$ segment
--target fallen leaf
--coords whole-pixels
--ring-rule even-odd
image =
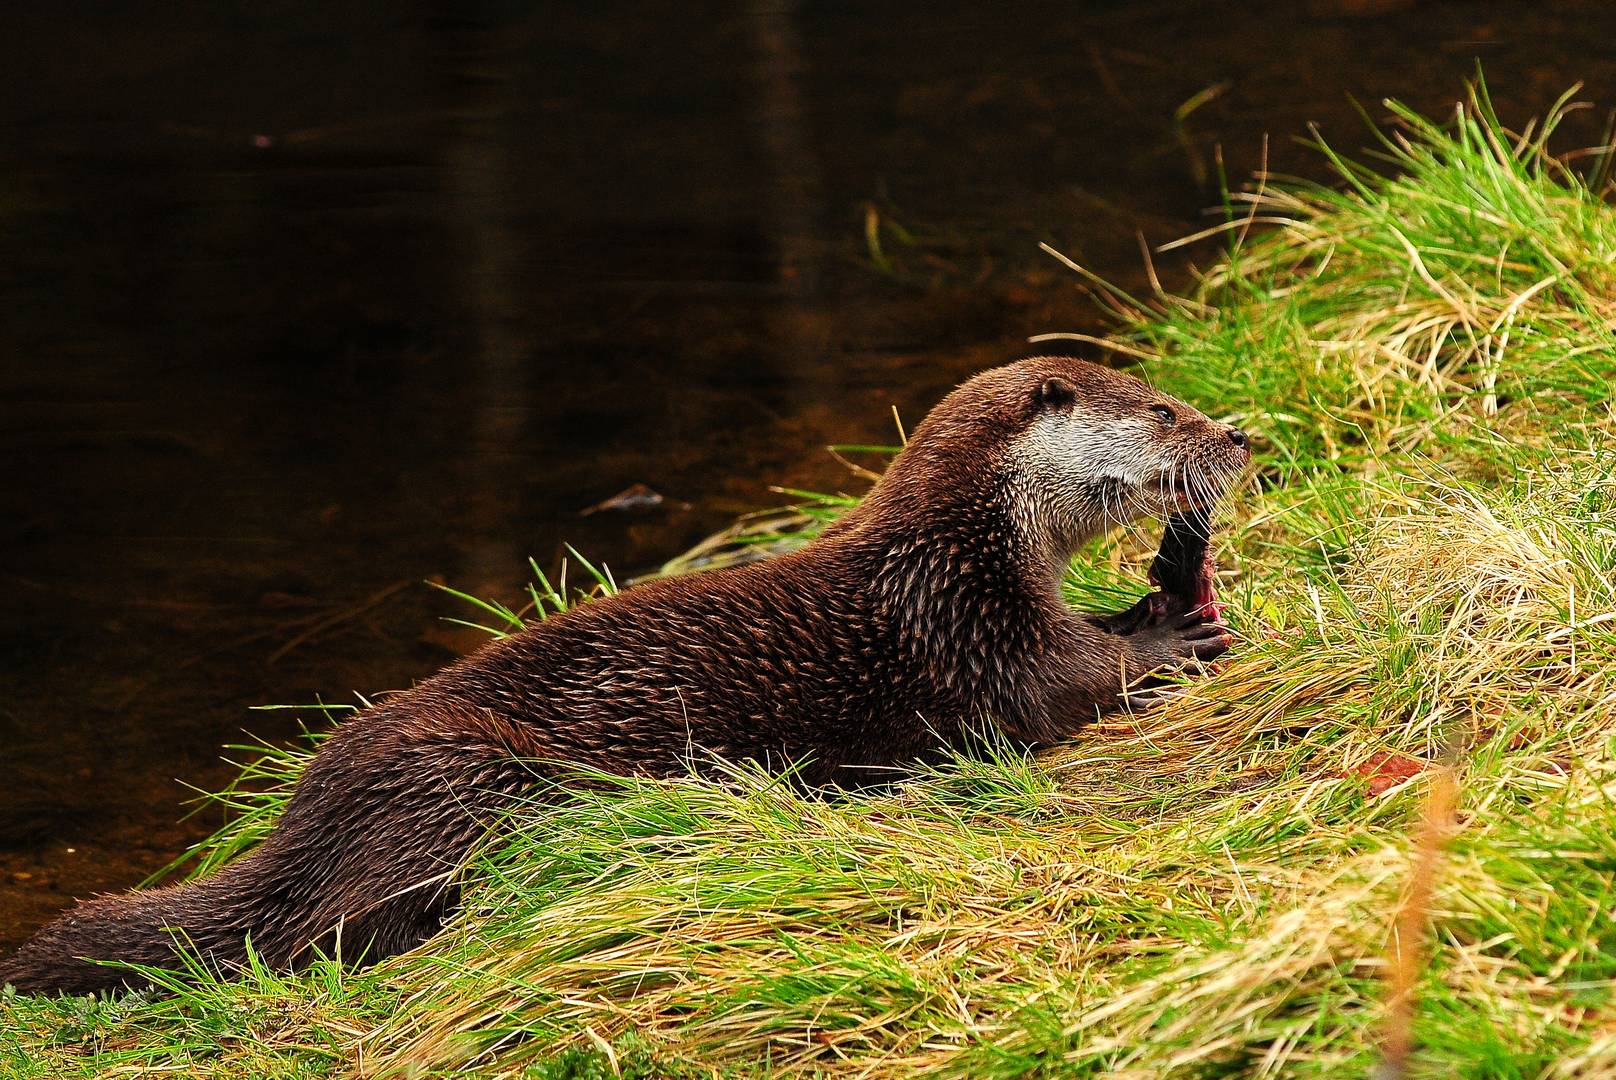
[[[1367,794],[1372,797],[1378,796],[1427,770],[1432,765],[1429,761],[1390,751],[1382,751],[1376,753],[1349,770],[1348,774],[1366,778],[1368,782]]]

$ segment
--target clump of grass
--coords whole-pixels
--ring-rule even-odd
[[[1239,505],[1220,560],[1240,646],[1218,672],[1154,711],[1114,718],[1037,761],[991,741],[884,795],[825,799],[744,767],[717,779],[654,782],[603,776],[514,819],[508,834],[478,857],[465,911],[429,946],[361,973],[321,963],[308,976],[199,982],[111,1003],[6,998],[0,1065],[23,1077],[177,1072],[217,1076],[1058,1076],[1365,1075],[1376,1067],[1386,1031],[1393,935],[1425,934],[1407,971],[1410,1075],[1608,1076],[1616,1055],[1616,649],[1616,422],[1606,401],[1616,368],[1616,216],[1545,150],[1557,112],[1525,136],[1506,133],[1479,92],[1442,127],[1402,111],[1383,174],[1334,158],[1338,187],[1262,184],[1233,202],[1227,253],[1190,296],[1143,303],[1111,293],[1123,320],[1117,341],[1161,385],[1259,434],[1264,467]],[[1066,590],[1077,602],[1120,608],[1139,594],[1148,544],[1123,535],[1075,566]],[[1401,928],[1424,799],[1451,747],[1458,802],[1441,869]],[[254,768],[268,792],[230,791],[242,817],[205,850],[215,862],[263,834],[307,753],[277,750]],[[825,503],[804,516],[765,518],[669,570],[798,542],[839,506]],[[483,605],[478,618],[498,633],[568,600],[543,582],[525,610]]]
[[[1146,304],[1110,290],[1129,350],[1146,355],[1155,378],[1193,400],[1217,402],[1235,419],[1264,437],[1271,466],[1288,472],[1328,465],[1360,469],[1389,452],[1473,453],[1498,430],[1540,432],[1603,401],[1616,365],[1616,227],[1607,206],[1547,152],[1547,142],[1565,111],[1565,98],[1525,135],[1506,132],[1480,89],[1442,126],[1388,102],[1402,126],[1384,138],[1385,173],[1345,160],[1320,143],[1341,181],[1334,186],[1265,183],[1232,197],[1230,221],[1209,232],[1229,234],[1232,247],[1191,296]],[[1498,415],[1514,405],[1517,416],[1502,425]]]

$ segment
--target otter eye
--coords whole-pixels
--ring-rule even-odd
[[[1148,407],[1164,425],[1170,426],[1175,423],[1177,418],[1175,411],[1166,405],[1158,404],[1154,404]]]

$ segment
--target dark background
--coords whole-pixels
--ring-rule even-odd
[[[0,19],[0,946],[13,944],[74,897],[133,884],[218,821],[205,815],[177,825],[186,781],[216,787],[231,775],[218,748],[247,730],[275,740],[296,731],[289,713],[249,713],[252,703],[330,700],[407,685],[475,642],[436,617],[463,613],[423,578],[514,601],[530,554],[553,570],[565,540],[627,573],[657,564],[742,511],[781,502],[768,485],[860,489],[824,444],[892,441],[891,405],[913,423],[946,388],[980,367],[1025,354],[1028,333],[1101,327],[1075,279],[1036,250],[1044,239],[1133,289],[1145,286],[1137,235],[1161,243],[1207,223],[1220,155],[1236,179],[1259,167],[1267,134],[1274,169],[1318,178],[1322,163],[1294,141],[1312,123],[1350,153],[1372,142],[1352,99],[1378,120],[1388,95],[1435,114],[1451,109],[1480,58],[1505,121],[1520,124],[1578,80],[1600,109],[1577,114],[1558,148],[1595,143],[1616,95],[1616,9],[1606,1],[1422,4],[1383,0],[980,5],[947,13],[934,3],[587,5],[255,2],[153,7],[61,2]],[[676,502],[637,514],[577,512],[639,482]],[[1157,263],[1169,286],[1185,284],[1198,249]],[[887,265],[873,261],[864,236],[873,213]]]

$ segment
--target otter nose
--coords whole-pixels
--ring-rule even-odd
[[[1241,429],[1234,427],[1228,428],[1228,437],[1232,444],[1238,448],[1245,449],[1248,445],[1248,437]]]

